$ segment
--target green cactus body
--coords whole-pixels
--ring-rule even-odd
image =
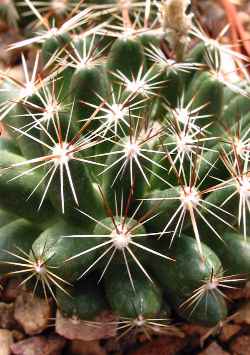
[[[150,231],[154,232],[163,231],[167,223],[166,223],[176,210],[178,208],[179,202],[178,203],[179,190],[174,187],[169,189],[159,190],[155,189],[148,194],[145,203],[145,211],[154,208],[156,205],[156,208],[159,213],[155,218],[155,220],[148,221],[147,225]]]
[[[1,137],[0,140],[0,148],[1,152],[7,151],[17,155],[20,155],[20,151],[18,147],[13,140],[9,139],[10,138]]]
[[[79,208],[84,210],[87,208],[91,213],[96,213],[99,208],[95,191],[92,184],[87,164],[91,160],[85,159],[84,148],[84,142],[78,150],[78,133],[74,119],[70,114],[62,114],[60,117],[60,122],[58,126],[51,123],[49,129],[41,131],[41,138],[44,143],[43,148],[45,157],[52,161],[50,165],[45,166],[45,176],[52,171],[48,184],[49,189],[48,194],[52,203],[56,209],[63,212],[68,220],[72,218],[78,221],[81,216],[80,220],[83,224],[84,218],[72,207],[76,201]],[[89,225],[90,220],[85,220]],[[89,141],[86,139],[88,148]]]
[[[54,211],[49,201],[45,200],[43,205],[39,211],[38,211],[39,203],[34,209],[34,201],[41,201],[43,194],[41,190],[37,189],[34,191],[35,187],[40,183],[41,179],[40,175],[34,173],[26,175],[27,171],[27,165],[25,159],[18,155],[5,151],[1,156],[1,163],[2,174],[0,177],[0,185],[1,195],[0,206],[4,209],[18,215],[18,216],[33,220],[41,224],[51,219],[54,215]],[[25,175],[25,180],[23,177],[17,178],[18,174]],[[30,199],[24,204],[23,202],[32,195]],[[6,167],[9,169],[5,171]]]
[[[237,233],[233,231],[225,231],[222,235],[222,240],[213,240],[206,238],[205,241],[214,251],[219,257],[227,274],[232,275],[238,275],[245,280],[249,279],[250,275],[250,260],[249,256],[250,250],[250,241],[249,237],[245,238],[244,235]]]
[[[195,96],[194,107],[202,107],[199,113],[207,116],[205,120],[203,118],[202,123],[204,127],[207,123],[212,125],[207,129],[213,134],[215,133],[223,111],[224,98],[223,93],[224,86],[223,84],[216,75],[208,72],[203,72],[193,79],[194,83],[191,83],[191,87],[188,89],[187,98],[191,99],[192,96]]]
[[[107,68],[108,72],[115,72],[119,70],[127,77],[131,79],[136,76],[140,69],[140,67],[144,65],[144,53],[143,48],[140,42],[137,38],[129,37],[121,37],[116,40],[111,47],[107,63]]]
[[[222,271],[222,266],[220,261],[214,252],[204,244],[202,245],[203,251],[203,259],[200,257],[196,242],[192,237],[183,236],[175,243],[173,248],[168,251],[175,259],[172,267],[166,262],[155,262],[151,264],[154,273],[162,286],[164,291],[168,296],[170,303],[176,310],[179,315],[191,322],[196,322],[208,326],[214,326],[227,317],[227,306],[223,297],[217,289],[216,283],[211,281],[211,274],[218,272],[220,275]],[[201,285],[203,285],[205,291],[201,292]],[[196,297],[195,296],[196,291],[198,291]]]
[[[178,297],[185,298],[198,287],[200,286],[203,280],[209,279],[212,270],[219,270],[221,267],[221,262],[212,250],[204,244],[203,246],[204,258],[200,257],[196,242],[193,238],[181,235],[183,236],[174,244],[173,248],[168,251],[167,242],[163,243],[163,246],[168,253],[176,260],[170,268],[169,262],[161,261],[152,263],[152,267],[159,281],[163,286],[165,291],[172,296],[171,299],[176,296]],[[188,262],[189,267],[186,266]]]
[[[213,327],[217,325],[222,321],[225,320],[228,314],[227,305],[224,299],[221,295],[217,294],[215,295],[211,293],[203,297],[197,305],[193,309],[189,310],[185,310],[178,308],[177,313],[182,317],[190,322],[200,324],[209,327]]]
[[[8,223],[0,228],[0,272],[2,277],[6,273],[11,273],[17,269],[21,269],[20,265],[23,261],[23,258],[26,258],[26,253],[28,253],[35,239],[36,239],[40,232],[33,224],[26,220],[22,219],[16,219]]]
[[[159,47],[161,39],[160,35],[149,33],[151,32],[144,32],[146,33],[141,33],[138,37],[139,41],[140,41],[144,48],[151,48],[153,46]],[[147,57],[146,59],[148,59]]]
[[[166,83],[160,91],[162,98],[164,98],[171,107],[175,107],[176,106],[178,101],[178,97],[180,97],[183,91],[183,82],[181,77],[182,76],[177,73],[171,71],[169,72],[168,73],[167,70],[162,72],[161,76],[159,78],[160,80],[165,82]]]
[[[52,36],[45,41],[44,42],[42,48],[42,56],[44,63],[47,63],[51,58],[56,51],[58,51],[67,45],[71,40],[70,36],[66,33],[62,34],[60,34],[58,35]]]
[[[109,201],[115,201],[115,193],[118,199],[121,199],[122,195],[128,196],[132,188],[134,196],[138,198],[142,197],[147,185],[147,181],[143,176],[143,172],[141,172],[152,168],[152,163],[146,159],[140,156],[140,145],[133,142],[129,137],[124,137],[118,144],[113,146],[107,158],[106,163],[107,167],[114,167],[110,169],[109,174],[103,174],[103,180],[104,190]],[[120,163],[114,165],[123,155],[124,157]],[[146,150],[149,148],[145,143],[142,148]],[[142,177],[144,178],[139,184],[135,183]]]
[[[40,128],[39,124],[34,123],[34,119],[31,116],[31,114],[35,115],[37,112],[34,108],[34,106],[27,111],[24,105],[18,103],[16,110],[16,115],[12,117],[10,121],[13,128],[12,130],[12,134],[15,137],[22,154],[26,159],[32,159],[42,155],[42,148],[40,142],[38,141],[40,137]],[[40,103],[39,98],[35,95],[29,98],[29,105],[36,105]],[[24,126],[24,134],[21,133]],[[30,138],[32,135],[33,139]]]
[[[15,220],[16,218],[17,220],[17,216],[2,209],[0,209],[0,226],[2,227],[7,224]]]
[[[52,285],[54,281],[62,281],[62,286],[67,286],[67,283],[76,281],[80,276],[83,268],[87,266],[93,260],[95,256],[94,252],[83,257],[72,260],[70,258],[81,251],[87,249],[96,245],[96,240],[95,238],[83,240],[82,238],[65,238],[68,236],[75,235],[79,235],[83,233],[83,228],[66,223],[63,221],[59,221],[43,232],[34,242],[30,251],[30,259],[39,264],[43,269],[40,271],[45,273],[53,272],[54,276],[52,274]],[[56,282],[54,282],[54,283],[56,287]]]
[[[59,307],[64,317],[69,318],[74,318],[84,320],[92,320],[107,308],[107,303],[103,296],[103,289],[99,286],[96,285],[96,279],[92,277],[92,278],[76,283],[74,290],[69,289],[69,294],[66,293],[59,289],[58,288],[56,294]]]
[[[238,209],[238,197],[236,193],[229,201],[227,201],[228,197],[232,195],[233,193],[237,192],[236,187],[232,185],[225,189],[220,189],[216,191],[212,191],[205,199],[208,203],[215,203],[219,206],[223,204],[222,208],[222,215],[221,213],[222,218],[226,223],[217,219],[216,216],[206,215],[206,217],[210,224],[214,224],[216,220],[217,220],[216,225],[217,234],[217,238],[221,238],[225,230],[228,229],[228,226],[232,226],[235,222],[235,215]],[[211,235],[211,230],[209,230],[208,226],[203,225],[203,221],[200,220],[199,222],[203,227],[203,235],[205,239],[205,237],[214,238]],[[228,202],[224,205],[223,203],[226,201]]]
[[[105,98],[109,94],[108,89],[108,85],[106,75],[101,66],[90,65],[89,66],[87,62],[86,66],[75,70],[72,76],[70,86],[70,91],[72,100],[76,102],[75,113],[78,119],[86,120],[92,116],[96,110],[93,106],[99,106],[102,100],[101,97]],[[98,121],[94,118],[92,124],[95,128],[98,127]]]
[[[124,317],[129,317],[136,318],[140,315],[147,317],[154,317],[159,313],[162,305],[162,295],[160,289],[145,278],[141,273],[133,272],[132,276],[135,290],[132,289],[130,281],[127,275],[123,275],[117,270],[113,270],[112,274],[107,276],[105,280],[105,289],[108,301],[110,304],[112,310]]]
[[[233,132],[236,136],[238,132],[240,133],[240,137],[237,138],[241,139],[239,138],[244,137],[245,133],[247,135],[249,127],[248,126],[250,117],[250,113],[248,111],[247,113],[239,116],[237,114],[236,118],[236,122],[235,122],[230,130],[231,135]],[[226,140],[226,136],[225,134],[225,138]]]
[[[116,251],[116,256],[115,254],[111,262],[117,264],[124,264],[124,258],[123,253],[130,244],[130,243],[136,235],[139,235],[137,242],[144,245],[146,237],[140,235],[146,235],[146,231],[143,226],[139,224],[136,220],[132,219],[126,220],[126,218],[117,216],[113,216],[112,218],[108,217],[100,221],[101,223],[96,225],[93,231],[93,235],[97,236],[97,241],[99,236],[107,236],[107,241],[110,240],[111,244]],[[131,244],[130,248],[135,255],[139,255],[139,259],[143,258],[142,261],[146,258],[145,253],[139,251],[135,245]],[[127,258],[130,262],[134,260],[129,252]],[[102,270],[103,265],[98,267]]]
[[[19,91],[14,84],[10,81],[4,81],[2,82],[1,83],[1,91],[0,104],[4,104],[5,102],[8,106],[7,107],[7,112],[6,116],[9,117],[12,115],[15,115],[16,113],[14,108],[11,109],[11,106],[8,101],[14,100],[19,94]],[[6,128],[8,131],[8,127],[6,124]]]
[[[204,61],[204,53],[206,48],[203,42],[201,42],[197,44],[189,51],[188,56],[188,60],[190,60],[190,62],[201,63],[205,62]]]
[[[239,95],[237,95],[232,98],[232,100],[227,102],[226,105],[223,116],[223,120],[227,126],[228,127],[230,127],[233,123],[234,125],[236,121],[241,119],[241,117],[248,113],[250,109],[250,98]]]

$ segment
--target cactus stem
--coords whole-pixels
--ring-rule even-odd
[[[215,185],[215,190],[226,189],[231,187],[235,187],[235,191],[230,194],[225,200],[222,205],[223,206],[235,196],[238,195],[239,200],[238,217],[238,225],[243,224],[243,234],[246,239],[247,235],[247,211],[250,211],[250,178],[248,172],[248,159],[243,159],[238,155],[236,147],[233,142],[232,147],[233,153],[233,157],[228,156],[225,151],[222,151],[221,158],[226,168],[232,177],[225,181],[221,181],[216,187]]]
[[[8,265],[12,265],[20,270],[13,271],[6,274],[11,276],[15,275],[24,274],[29,274],[19,285],[20,287],[25,284],[31,279],[36,278],[35,285],[33,289],[33,295],[35,294],[39,281],[42,285],[44,294],[46,301],[48,298],[46,287],[56,303],[57,301],[55,294],[51,286],[52,284],[60,289],[65,293],[69,295],[64,286],[70,286],[71,284],[57,275],[51,270],[53,268],[46,266],[46,260],[43,260],[43,255],[38,257],[32,252],[33,257],[31,257],[25,252],[21,249],[17,248],[21,255],[5,250],[4,251],[8,254],[17,259],[16,262],[1,261]]]
[[[242,282],[246,281],[245,279],[240,277],[240,275],[223,276],[221,269],[216,272],[212,269],[209,280],[203,280],[203,285],[193,291],[191,296],[180,305],[180,309],[181,308],[191,309],[191,314],[194,312],[200,301],[204,298],[206,298],[208,293],[210,293],[216,298],[217,294],[229,300],[228,296],[222,290],[232,289],[236,289],[238,287],[232,286],[236,283],[240,284]]]
[[[220,32],[215,39],[209,37],[199,24],[197,25],[192,25],[192,30],[191,28],[190,34],[191,34],[203,42],[206,46],[209,52],[212,50],[215,50],[219,52],[219,55],[222,55],[224,53],[230,55],[230,57],[248,62],[248,57],[238,52],[233,50],[231,45],[220,43],[220,39],[221,41],[228,30],[230,26],[226,25]]]
[[[124,86],[125,90],[131,93],[136,94],[140,94],[148,98],[157,95],[156,90],[161,88],[166,82],[166,80],[155,81],[156,78],[160,75],[159,73],[153,74],[152,73],[154,69],[153,66],[145,72],[144,73],[144,68],[145,67],[141,66],[139,72],[138,71],[137,77],[133,78],[132,80],[129,78],[119,70],[116,71],[118,72],[112,72],[112,75],[118,79],[120,83]]]
[[[147,148],[147,143],[155,138],[160,136],[162,132],[160,130],[155,132],[156,133],[146,132],[145,137],[143,131],[140,135],[140,130],[137,120],[137,124],[135,130],[131,132],[129,137],[120,138],[118,142],[113,143],[122,149],[109,153],[105,153],[101,155],[117,154],[118,158],[112,164],[107,166],[99,175],[104,174],[111,169],[120,165],[117,173],[113,181],[112,186],[116,183],[117,179],[122,176],[125,172],[127,167],[129,167],[130,180],[131,188],[135,181],[134,166],[138,167],[140,171],[142,176],[147,184],[150,185],[149,181],[147,177],[146,171],[153,171],[148,167],[143,165],[148,162],[164,170],[168,170],[159,164],[151,158],[150,159],[150,154],[164,154],[164,151],[160,151],[155,149],[151,149]]]
[[[191,121],[185,123],[185,124],[182,130],[177,119],[175,117],[174,120],[169,120],[169,125],[167,126],[167,130],[173,138],[174,140],[173,142],[163,143],[162,146],[167,148],[167,152],[163,159],[169,159],[174,154],[173,163],[169,170],[169,174],[173,169],[173,164],[175,164],[179,161],[180,165],[178,170],[178,174],[184,173],[184,164],[186,157],[190,163],[194,157],[198,162],[198,160],[206,162],[211,168],[214,165],[204,157],[204,152],[210,151],[211,152],[216,152],[216,150],[208,148],[203,145],[208,141],[212,141],[216,139],[216,137],[202,137],[207,127],[211,126],[208,124],[201,128],[195,130],[191,129],[197,125]]]
[[[185,97],[184,92],[179,99],[178,97],[177,107],[173,108],[172,108],[166,105],[164,106],[170,113],[177,122],[183,126],[195,131],[200,131],[202,134],[200,126],[196,123],[197,120],[204,119],[212,117],[212,115],[210,114],[201,114],[200,111],[207,106],[207,103],[204,104],[198,107],[192,108],[193,104],[195,103],[196,95],[194,95],[185,105]]]
[[[204,65],[198,63],[182,62],[178,62],[173,59],[171,59],[167,58],[164,52],[159,48],[151,44],[150,48],[146,48],[145,52],[146,56],[154,62],[158,64],[161,70],[167,72],[167,74],[172,72],[173,73],[184,72],[188,72],[192,70],[201,70]]]
[[[118,128],[122,130],[122,123],[129,128],[129,124],[127,121],[129,114],[133,118],[141,118],[132,112],[144,107],[141,105],[147,100],[145,98],[135,102],[132,102],[135,96],[132,92],[126,99],[122,99],[122,93],[121,87],[117,95],[113,91],[111,94],[111,104],[106,100],[96,93],[96,96],[101,100],[101,104],[97,106],[90,103],[85,102],[81,102],[97,110],[98,108],[100,113],[95,119],[101,121],[101,124],[97,131],[97,132],[101,132],[104,137],[108,131],[113,130],[116,136],[118,132]]]
[[[25,105],[33,107],[29,100],[30,96],[37,95],[43,101],[42,95],[38,92],[41,87],[44,91],[46,86],[55,75],[55,71],[48,74],[44,75],[45,71],[46,71],[59,53],[55,53],[51,58],[44,68],[44,72],[38,73],[38,65],[41,52],[37,51],[32,72],[29,74],[26,60],[22,52],[21,56],[22,62],[22,67],[24,78],[23,82],[18,81],[18,80],[7,73],[0,72],[0,78],[5,79],[9,86],[0,90],[5,95],[9,97],[6,101],[3,101],[0,105],[0,120],[4,119],[15,107],[19,104]]]
[[[103,47],[104,48],[99,49],[95,43],[95,38],[96,40],[95,32],[92,38],[90,45],[87,42],[87,36],[85,35],[83,39],[82,47],[81,49],[77,48],[76,47],[74,43],[70,43],[71,48],[74,52],[72,54],[69,50],[65,49],[66,54],[67,54],[70,61],[63,59],[62,59],[61,63],[64,67],[65,68],[69,67],[80,70],[85,68],[89,68],[92,66],[103,63],[103,59],[102,57],[103,53],[107,48],[107,46]]]
[[[56,119],[61,112],[68,112],[69,107],[72,106],[72,103],[65,104],[62,97],[61,92],[62,87],[56,95],[55,90],[55,81],[53,78],[52,83],[52,88],[49,86],[47,86],[42,83],[42,93],[39,93],[38,96],[41,101],[41,105],[35,104],[31,102],[27,101],[22,103],[28,113],[15,115],[18,117],[30,117],[31,119],[36,116],[36,122],[34,119],[30,122],[19,128],[22,130],[24,130],[27,132],[32,129],[37,127],[39,130],[39,124],[45,124],[48,129],[50,123]],[[34,110],[38,113],[31,113],[30,110]]]
[[[121,332],[117,338],[118,339],[122,338],[128,334],[144,334],[147,339],[151,340],[153,335],[159,334],[164,335],[168,335],[181,336],[181,332],[174,326],[169,324],[170,320],[167,318],[149,318],[145,317],[141,314],[138,314],[137,318],[121,317],[118,322],[114,322],[111,324],[117,324],[117,329]]]
[[[1,76],[9,82],[9,83],[14,85],[17,89],[17,95],[12,101],[10,105],[10,100],[5,101],[1,104],[0,113],[0,120],[4,118],[18,103],[24,101],[29,97],[33,95],[38,89],[38,85],[37,74],[39,57],[39,53],[37,51],[33,69],[31,75],[29,75],[26,61],[22,52],[21,56],[22,62],[22,67],[25,81],[22,83],[13,78],[7,74],[1,73]],[[3,89],[4,92],[10,93],[10,97],[12,98],[13,87],[11,85],[9,89]]]
[[[33,114],[31,114],[38,127],[45,133],[46,137],[50,140],[49,144],[27,132],[11,126],[12,129],[17,132],[36,142],[40,143],[46,149],[48,149],[50,153],[40,157],[14,164],[3,170],[6,172],[10,169],[32,164],[35,164],[35,166],[26,170],[10,180],[10,182],[43,167],[50,164],[51,166],[41,179],[28,198],[29,199],[32,195],[45,180],[47,181],[43,196],[40,202],[38,209],[40,209],[46,196],[52,181],[58,169],[60,173],[61,197],[61,204],[63,214],[64,212],[64,176],[66,172],[72,193],[76,204],[78,205],[78,201],[73,180],[70,171],[69,161],[72,160],[85,164],[105,166],[105,164],[99,163],[92,160],[82,158],[77,156],[76,154],[101,142],[97,140],[94,133],[86,137],[80,136],[79,138],[79,131],[72,140],[68,138],[73,110],[73,104],[65,137],[61,137],[61,130],[60,121],[53,121],[57,137],[57,141],[53,138],[49,132],[36,118]],[[36,165],[37,163],[41,164]]]
[[[127,258],[128,256],[132,257],[132,260],[136,263],[139,268],[150,281],[153,282],[151,278],[132,249],[131,247],[135,247],[153,255],[169,260],[174,260],[170,258],[134,240],[134,239],[160,235],[160,233],[136,233],[136,230],[141,227],[147,222],[156,216],[157,214],[152,216],[152,211],[148,211],[144,216],[137,221],[132,222],[132,219],[140,207],[142,202],[141,202],[135,211],[132,217],[127,221],[126,213],[124,217],[122,209],[120,215],[113,215],[109,206],[106,206],[108,215],[112,224],[112,227],[110,227],[83,211],[77,210],[81,213],[86,216],[106,230],[108,234],[97,235],[93,234],[89,235],[78,235],[64,236],[64,238],[94,238],[107,239],[107,240],[96,245],[67,259],[66,262],[84,255],[101,248],[105,247],[104,252],[83,272],[79,278],[81,278],[85,275],[101,260],[111,251],[111,254],[101,275],[99,281],[102,279],[116,253],[120,253],[124,261],[130,280],[132,287],[134,287],[130,269]],[[127,202],[127,204],[130,203],[131,195]],[[128,210],[128,206],[126,206],[126,211]]]
[[[208,50],[207,50],[205,55],[204,58],[208,66],[208,69],[211,75],[217,80],[223,84],[223,85],[231,90],[236,93],[246,97],[250,97],[250,96],[247,90],[242,88],[238,85],[234,83],[235,80],[230,79],[230,74],[237,73],[237,71],[242,70],[244,66],[238,67],[240,68],[235,67],[235,68],[232,72],[232,70],[229,71],[222,67],[224,66],[220,64],[221,60],[220,56],[218,52],[215,52],[215,55]],[[248,64],[247,65],[246,63],[245,68],[247,68]],[[240,80],[240,76],[238,76],[239,81]]]
[[[202,197],[209,191],[215,191],[214,187],[203,190],[199,190],[199,187],[202,181],[198,184],[198,177],[199,173],[197,167],[192,167],[192,163],[190,166],[189,181],[186,180],[185,171],[183,174],[179,175],[173,163],[173,168],[177,175],[180,182],[179,191],[177,188],[177,197],[149,198],[142,199],[142,200],[161,201],[165,200],[176,201],[181,201],[179,206],[166,224],[160,236],[160,238],[177,219],[170,243],[172,244],[176,235],[181,233],[184,221],[188,213],[201,257],[203,256],[199,230],[198,229],[196,218],[200,218],[219,239],[222,239],[219,234],[204,215],[203,212],[208,215],[215,217],[219,221],[232,228],[230,224],[218,214],[218,212],[229,215],[231,215],[230,213],[218,206],[208,201]],[[209,171],[212,169],[212,166]]]

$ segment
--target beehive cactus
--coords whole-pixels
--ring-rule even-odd
[[[245,286],[250,274],[249,214],[250,210],[249,135],[250,84],[244,74],[244,64],[249,60],[218,40],[210,39],[196,22],[189,1],[176,0],[135,2],[127,1],[78,2],[57,0],[41,2],[26,0],[14,4],[5,20],[22,27],[25,39],[10,45],[8,49],[32,49],[36,53],[33,60],[22,55],[23,81],[18,81],[9,71],[1,72],[1,92],[0,116],[8,137],[1,137],[0,180],[0,275],[19,276],[21,284],[40,296],[53,299],[64,315],[91,321],[103,308],[109,308],[120,317],[119,328],[126,332],[140,327],[149,333],[157,329],[173,330],[168,321],[173,310],[184,319],[213,327],[228,316],[226,289]],[[225,64],[230,59],[235,67],[234,81],[228,73]]]

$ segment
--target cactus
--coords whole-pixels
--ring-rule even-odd
[[[20,276],[20,285],[47,299],[52,297],[64,316],[86,320],[90,324],[98,313],[108,307],[121,318],[117,324],[121,334],[136,330],[147,334],[162,331],[178,334],[178,329],[170,323],[171,308],[185,320],[214,327],[228,316],[227,289],[244,286],[250,277],[250,232],[249,227],[250,197],[249,155],[250,137],[249,121],[250,85],[243,72],[234,83],[226,74],[224,55],[230,56],[234,63],[247,63],[248,58],[219,42],[226,29],[215,39],[209,39],[195,20],[188,0],[172,0],[136,2],[119,0],[98,2],[90,1],[33,1],[12,2],[7,14],[2,4],[0,11],[1,19],[20,28],[26,38],[9,46],[8,50],[31,48],[36,53],[34,62],[21,53],[23,81],[16,80],[9,71],[1,72],[0,103],[0,118],[8,137],[0,137],[0,276]]]

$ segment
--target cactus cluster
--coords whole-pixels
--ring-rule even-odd
[[[0,137],[0,276],[20,277],[20,286],[28,288],[41,297],[53,298],[64,316],[90,321],[104,309],[110,309],[120,317],[119,328],[122,333],[142,328],[147,334],[156,331],[178,331],[169,321],[177,315],[191,322],[214,326],[228,317],[227,289],[245,286],[250,274],[250,239],[249,235],[250,189],[249,163],[250,157],[250,84],[246,74],[247,58],[220,41],[227,29],[222,30],[217,39],[210,39],[193,16],[190,0],[136,1],[129,0],[83,1],[68,0],[16,1],[9,0],[0,5],[1,19],[20,28],[25,39],[10,45],[7,50],[19,49],[24,80],[17,79],[7,70],[1,72],[0,103],[0,118],[9,137]]]

